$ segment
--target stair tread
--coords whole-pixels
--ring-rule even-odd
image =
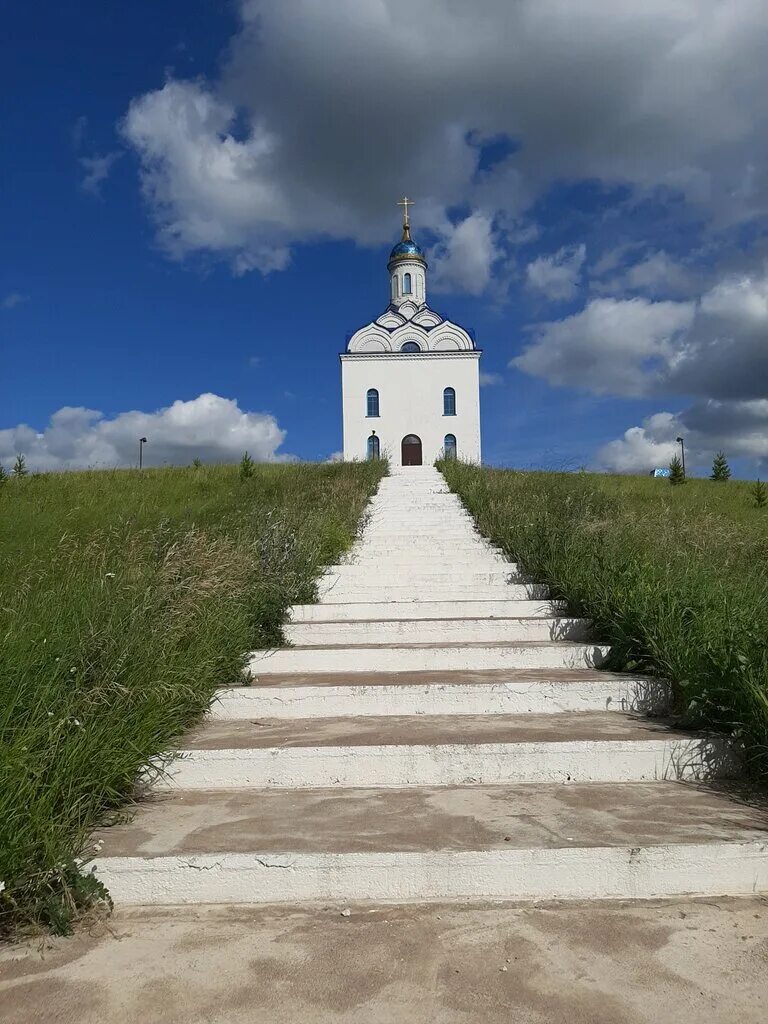
[[[98,859],[112,857],[160,857],[231,853],[356,853],[384,851],[467,851],[648,846],[678,844],[745,843],[768,840],[768,813],[741,801],[730,786],[652,781],[647,783],[509,785],[455,788],[266,790],[196,791],[155,794],[141,805],[132,821],[103,830],[97,837],[105,842]]]
[[[666,685],[653,677],[585,668],[563,668],[541,669],[504,668],[500,669],[435,671],[431,670],[360,672],[337,672],[315,673],[295,672],[269,674],[262,683],[258,681],[258,671],[248,687],[222,687],[221,692],[231,691],[236,693],[261,687],[332,686],[400,686],[503,685],[508,684],[533,686],[544,683],[559,682],[578,684],[596,681],[605,683],[607,688],[611,683],[638,681],[647,682],[650,688]]]
[[[610,712],[575,712],[558,714],[490,715],[432,715],[337,717],[284,720],[276,718],[256,718],[248,720],[215,720],[206,722],[184,738],[184,750],[200,750],[332,747],[472,745],[481,744],[599,742],[612,741],[637,742],[663,740],[688,741],[694,734],[674,729],[674,723],[643,716]]]
[[[454,643],[440,642],[430,642],[424,643],[412,642],[350,644],[352,643],[312,645],[295,644],[287,647],[270,650],[258,650],[251,652],[251,657],[267,656],[295,651],[308,651],[317,652],[325,650],[361,650],[365,649],[386,650],[406,649],[411,650],[446,650],[472,648],[523,648],[527,649],[540,648],[577,649],[588,647],[607,649],[607,645],[590,641],[548,640],[504,640],[496,641],[488,640],[486,641],[462,641]]]

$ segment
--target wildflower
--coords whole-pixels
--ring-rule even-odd
[[[105,574],[105,579],[111,579],[115,578],[116,574],[113,572],[109,572]]]
[[[70,670],[70,674],[74,674],[76,671],[76,667],[71,667]]]
[[[48,717],[53,717],[53,713],[54,714],[52,711],[48,711],[47,713]]]
[[[1,893],[5,890],[6,886],[5,882],[1,881],[0,882],[0,893]]]
[[[80,727],[82,723],[78,719],[74,718],[76,719],[73,719],[73,724],[76,726]]]

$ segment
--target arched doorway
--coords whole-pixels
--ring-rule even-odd
[[[421,440],[418,436],[410,434],[405,436],[402,441],[401,447],[402,455],[402,466],[422,466],[422,444]]]

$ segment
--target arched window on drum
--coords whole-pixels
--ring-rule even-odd
[[[457,459],[457,443],[455,435],[451,434],[447,434],[444,439],[444,457],[447,459]]]

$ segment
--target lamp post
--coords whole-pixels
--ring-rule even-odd
[[[683,474],[684,478],[686,474],[685,465],[685,455],[684,438],[679,435],[676,439],[677,443],[679,443],[681,447],[681,457]]]
[[[148,442],[146,437],[141,437],[139,440],[139,469],[141,470],[143,467],[143,445]]]

